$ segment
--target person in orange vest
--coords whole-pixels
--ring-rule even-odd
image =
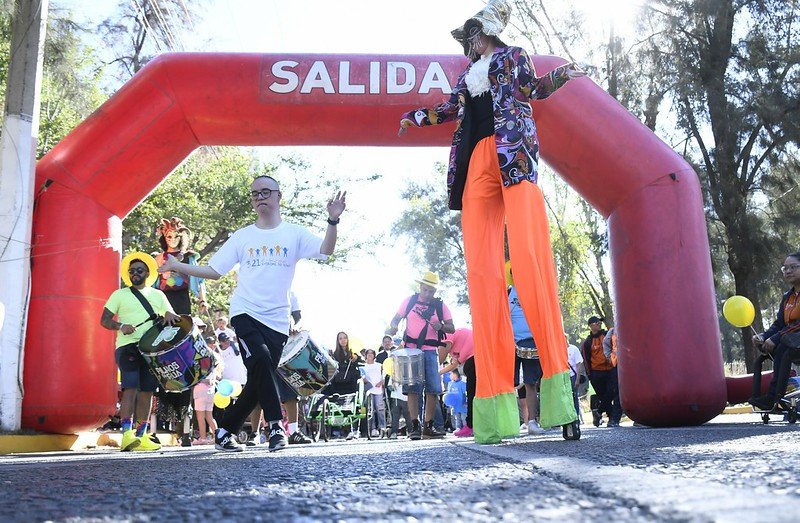
[[[608,333],[602,327],[603,318],[592,316],[586,321],[590,329],[590,333],[583,343],[583,350],[584,360],[589,379],[595,391],[597,403],[592,403],[593,424],[598,428],[601,423],[604,411],[608,417],[608,427],[618,427],[622,413],[619,398],[618,380],[616,367],[606,355],[604,350],[603,343]]]

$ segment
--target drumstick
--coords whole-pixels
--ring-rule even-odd
[[[215,330],[214,327],[214,321],[207,307],[205,311],[208,318],[210,321],[208,328],[213,332]]]

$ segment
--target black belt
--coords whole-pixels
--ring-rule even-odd
[[[437,339],[424,339],[421,346],[439,347],[445,344]],[[412,338],[404,334],[403,341],[407,343],[413,343],[418,346],[418,338]]]

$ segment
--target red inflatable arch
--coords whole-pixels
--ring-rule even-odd
[[[38,200],[34,218],[32,287],[24,366],[23,426],[48,432],[70,433],[98,426],[114,409],[116,395],[113,333],[98,326],[103,303],[119,283],[118,271],[121,252],[121,220],[189,154],[200,145],[285,145],[448,146],[453,129],[451,124],[396,136],[399,115],[409,108],[436,103],[444,99],[465,63],[463,56],[192,54],[168,54],[155,59],[42,159],[37,166],[37,185],[48,187]],[[708,246],[699,181],[688,164],[605,92],[586,78],[571,82],[555,96],[534,105],[541,141],[542,157],[608,220],[620,344],[620,377],[623,408],[633,420],[656,426],[703,424],[724,410],[726,391]],[[540,74],[564,62],[559,57],[533,57]]]

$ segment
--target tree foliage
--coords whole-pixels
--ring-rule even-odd
[[[757,307],[756,325],[762,324],[761,311],[765,304],[762,298],[773,294],[765,288],[773,282],[774,271],[788,250],[794,250],[769,222],[784,220],[778,215],[788,211],[785,206],[770,207],[766,198],[770,189],[786,187],[780,176],[786,176],[787,151],[798,144],[800,107],[800,54],[798,44],[799,9],[797,3],[774,0],[745,1],[723,0],[668,0],[649,3],[649,21],[664,29],[651,39],[668,57],[677,74],[670,92],[678,112],[678,126],[690,144],[683,153],[697,168],[703,183],[711,234],[720,234],[711,244],[723,250],[727,272],[719,264],[715,273],[718,290],[724,289],[749,297]],[[749,370],[756,355],[748,329],[742,329],[740,337]]]
[[[114,16],[103,21],[97,29],[115,56],[108,65],[115,65],[118,80],[128,80],[156,55],[165,52],[185,50],[184,37],[186,33],[192,31],[195,23],[200,19],[203,0],[121,0]]]
[[[464,304],[468,303],[466,283],[466,267],[464,262],[463,237],[459,213],[453,213],[448,209],[446,189],[441,181],[445,175],[441,174],[433,183],[420,184],[412,181],[403,191],[401,196],[406,203],[404,211],[393,226],[392,237],[405,236],[410,246],[410,254],[414,263],[437,273],[443,281],[447,281],[450,288],[456,290],[458,302]],[[439,163],[437,170],[443,173],[445,167]]]
[[[84,30],[70,19],[70,13],[56,9],[49,12],[45,37],[37,158],[41,158],[58,142],[104,101],[105,97],[100,88],[100,69],[96,68],[97,58],[96,53],[84,43]],[[0,99],[4,100],[11,53],[10,49],[13,2],[1,2],[0,7]]]

